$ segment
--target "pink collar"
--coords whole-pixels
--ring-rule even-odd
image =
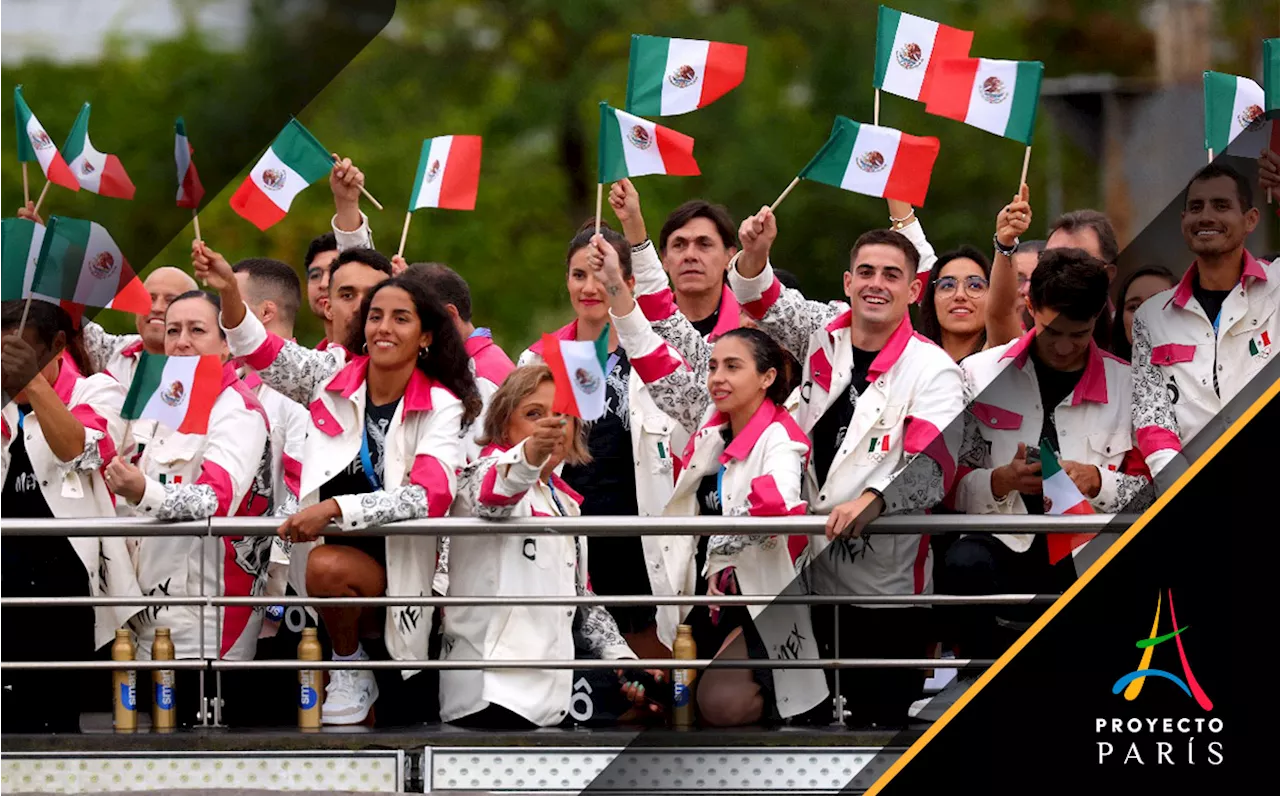
[[[904,313],[902,320],[874,360],[868,370],[867,380],[872,381],[885,373],[893,367],[901,356],[908,343],[915,334],[908,313]],[[852,309],[845,311],[830,322],[825,329],[834,337],[835,331],[851,328],[852,320]]]
[[[136,358],[141,351],[143,351],[144,347],[143,341],[140,339],[122,348],[119,355],[130,358]]]
[[[1091,340],[1084,371],[1073,392],[1072,406],[1076,406],[1085,401],[1102,404],[1108,403],[1108,392],[1104,359],[1108,358],[1120,362],[1124,361],[1101,349]],[[1001,360],[1012,359],[1015,367],[1023,369],[1027,363],[1036,332],[1034,327],[1011,345],[1001,357]]]
[[[576,319],[569,324],[550,334],[560,340],[576,340],[578,321]],[[540,337],[539,340],[533,343],[529,348],[531,352],[539,356],[543,356],[543,344]]]
[[[717,321],[712,331],[708,337],[708,342],[713,342],[722,335],[741,326],[741,313],[740,306],[733,292],[726,283],[722,289],[722,294],[718,312]]]
[[[1176,287],[1172,301],[1178,308],[1184,308],[1193,295],[1193,289],[1198,271],[1198,261],[1191,264]],[[1267,281],[1267,274],[1262,264],[1246,249],[1243,255],[1243,265],[1240,283],[1242,287],[1248,287],[1247,279],[1251,277],[1256,280]]]
[[[340,392],[344,398],[349,399],[366,382],[369,359],[368,355],[361,355],[352,358],[330,381],[325,389],[331,392]],[[419,369],[415,368],[406,387],[402,402],[404,412],[432,410],[431,389],[438,385]]]
[[[82,376],[69,352],[64,349],[60,354],[61,363],[58,376],[53,385],[55,392],[64,405],[70,407],[72,393],[75,385]]]

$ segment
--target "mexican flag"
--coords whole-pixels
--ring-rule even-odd
[[[187,138],[184,119],[178,116],[175,126],[175,159],[177,171],[178,186],[175,203],[179,207],[196,209],[204,195],[204,189],[200,181],[193,159],[194,149]]]
[[[1046,514],[1051,515],[1068,515],[1095,514],[1094,510],[1061,465],[1047,439],[1042,441],[1040,445],[1043,486],[1043,496],[1049,505]],[[1049,535],[1047,541],[1051,565],[1055,564],[1076,551],[1097,534],[1092,533],[1072,534],[1055,533]]]
[[[1280,110],[1280,38],[1264,39],[1264,87],[1265,103],[1264,107],[1267,112]]]
[[[331,155],[310,132],[295,119],[291,119],[231,198],[230,203],[234,211],[264,231],[284,218],[296,196],[309,185],[326,177],[334,166]]]
[[[739,85],[744,78],[747,58],[747,46],[700,40],[632,35],[626,105],[627,112],[645,116],[667,116],[684,114],[709,105]]]
[[[212,409],[221,391],[223,365],[217,355],[190,356],[169,356],[153,354],[143,351],[141,355],[120,415],[127,420],[150,419],[182,434],[206,434]]]
[[[50,181],[74,191],[80,190],[80,184],[57,149],[51,138],[27,105],[22,94],[22,85],[15,87],[14,95],[16,128],[16,143],[19,162],[38,162],[45,176]]]
[[[477,196],[481,162],[482,140],[480,136],[468,135],[447,135],[424,140],[410,202],[410,211],[425,207],[461,210],[474,210]]]
[[[973,58],[940,61],[926,101],[926,112],[953,119],[1030,146],[1032,141],[1044,68],[1043,63]]]
[[[954,28],[880,5],[878,17],[874,87],[895,95],[918,101],[925,101],[937,72],[937,64],[946,59],[968,59],[975,32]]]
[[[917,207],[924,205],[932,170],[940,149],[938,138],[912,136],[891,128],[858,123],[838,115],[828,140],[800,174],[801,178],[823,183],[857,193],[900,200]]]
[[[605,370],[608,359],[608,324],[596,342],[563,340],[547,333],[542,336],[544,361],[552,371],[555,388],[552,411],[577,417],[590,422],[602,417],[605,411]]]
[[[93,146],[88,135],[88,126],[91,108],[90,103],[85,102],[69,134],[62,151],[72,172],[78,180],[81,187],[95,194],[117,198],[132,199],[136,190],[117,156],[99,152]]]
[[[101,225],[90,221],[54,216],[48,220],[31,285],[31,293],[38,297],[92,307],[107,308],[138,314],[148,314],[151,310],[151,299],[148,292],[131,268],[116,243]]]
[[[1255,82],[1247,78],[1207,70],[1204,74],[1205,119],[1205,148],[1217,154],[1226,150],[1233,140],[1243,132],[1254,132],[1262,128],[1264,121],[1266,98],[1264,90]]]
[[[2,220],[2,275],[0,279],[0,300],[6,301],[23,299],[29,294],[46,228],[28,219],[16,218],[7,218]]]
[[[693,157],[694,139],[641,118],[610,107],[606,102],[600,102],[599,183],[611,183],[623,178],[657,174],[684,176],[700,175],[699,167]]]

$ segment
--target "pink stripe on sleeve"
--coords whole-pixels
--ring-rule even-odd
[[[1162,427],[1153,425],[1137,429],[1136,436],[1139,447],[1145,457],[1163,450],[1182,451],[1179,437],[1171,431]]]
[[[666,319],[674,315],[676,308],[673,298],[673,292],[669,287],[659,292],[635,296],[635,301],[640,307],[646,319],[652,322]]]
[[[651,384],[678,370],[683,366],[687,367],[681,358],[674,353],[670,346],[664,343],[652,353],[631,359],[631,366],[646,384]]]
[[[510,496],[499,493],[496,489],[497,479],[497,468],[502,465],[494,464],[486,473],[481,485],[478,499],[480,504],[490,506],[499,506],[503,507],[516,505],[523,497],[528,490]]]
[[[904,451],[909,455],[922,453],[935,461],[942,470],[944,493],[950,491],[956,474],[956,466],[955,459],[947,448],[944,437],[932,423],[921,418],[908,415],[904,440]]]
[[[100,432],[104,435],[98,442],[99,454],[104,462],[110,462],[117,454],[117,448],[115,442],[108,432],[107,420],[87,404],[78,404],[70,409],[71,414],[82,423],[86,430],[92,430]]]
[[[753,479],[751,483],[751,490],[748,496],[748,512],[750,516],[770,517],[775,516],[802,515],[806,514],[806,506],[802,501],[793,506],[789,507],[780,492],[772,475],[765,475]]]
[[[438,459],[433,456],[423,454],[416,456],[410,475],[410,481],[424,488],[427,494],[428,504],[428,517],[441,517],[447,514],[454,498],[454,492],[445,469]]]
[[[782,283],[775,277],[772,283],[762,294],[760,298],[740,305],[751,317],[757,320],[762,319],[767,312],[779,298],[782,290]]]
[[[300,498],[300,478],[302,466],[299,461],[286,454],[282,453],[281,457],[282,461],[282,473],[287,490],[296,497]]]
[[[274,333],[268,333],[267,340],[254,351],[242,358],[243,362],[256,370],[264,370],[272,364],[285,344],[285,340]]]
[[[230,516],[234,490],[231,478],[227,471],[215,462],[206,459],[202,462],[201,473],[196,483],[210,486],[213,490],[217,499],[217,509],[214,516]]]

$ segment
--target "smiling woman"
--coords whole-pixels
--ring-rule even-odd
[[[982,350],[986,344],[986,309],[991,263],[981,252],[970,246],[963,246],[939,257],[930,272],[921,304],[921,333],[940,346],[957,362],[970,354]]]

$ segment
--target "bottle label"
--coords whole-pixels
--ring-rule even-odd
[[[125,710],[132,711],[136,710],[136,677],[134,673],[130,671],[128,680],[120,683],[120,704]]]
[[[302,671],[300,674],[300,684],[299,707],[304,710],[312,709],[318,705],[318,693],[315,687],[316,683],[315,671]]]
[[[162,710],[170,710],[174,708],[174,690],[173,685],[174,675],[172,671],[165,670],[161,672],[160,681],[154,684],[154,702],[157,709]]]
[[[688,706],[690,703],[691,694],[692,690],[689,684],[688,670],[678,669],[674,671],[673,684],[673,703],[676,708]]]

